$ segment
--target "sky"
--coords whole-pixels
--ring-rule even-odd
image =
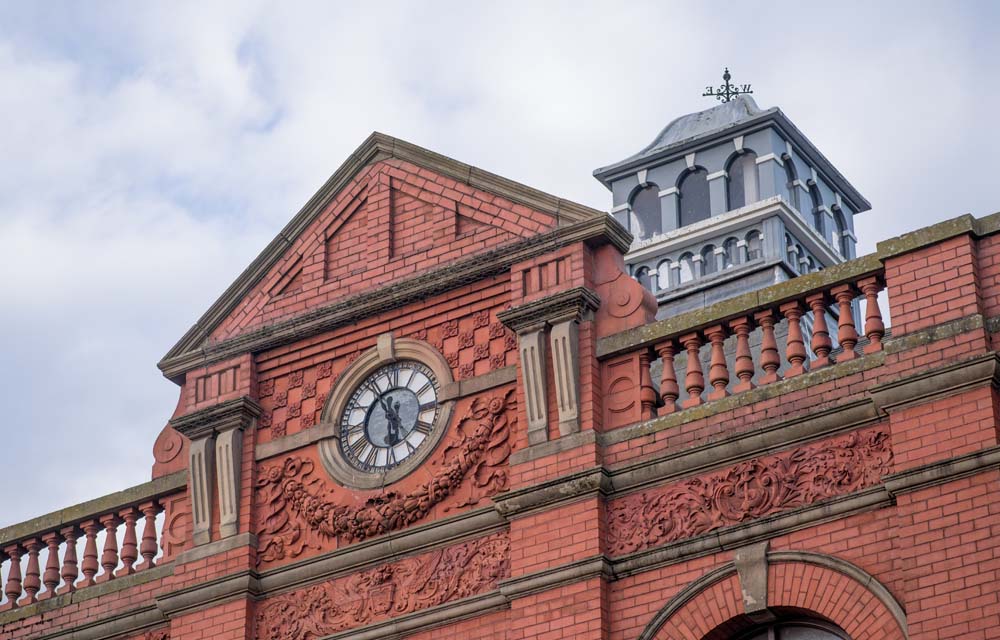
[[[879,240],[965,213],[981,216],[1000,210],[997,110],[1000,99],[1000,4],[985,2],[696,3],[688,2],[198,2],[0,2],[0,255],[0,463],[6,487],[0,495],[0,527],[149,480],[153,442],[176,406],[178,390],[154,365],[373,129],[381,131],[562,197],[607,210],[611,196],[590,172],[640,150],[674,117],[716,104],[699,94],[729,66],[735,83],[751,82],[760,107],[779,106],[872,203],[873,209],[855,218],[860,253],[870,252]]]

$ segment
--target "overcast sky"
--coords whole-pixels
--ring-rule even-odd
[[[875,241],[967,212],[981,216],[1000,209],[997,111],[1000,100],[998,4],[986,2],[739,3],[575,2],[352,3],[0,2],[0,265],[0,467],[5,486],[0,495],[0,526],[149,480],[152,442],[176,406],[178,388],[160,376],[155,364],[372,129],[382,131],[560,196],[607,210],[611,198],[590,172],[639,150],[673,117],[714,105],[699,94],[729,66],[737,83],[751,82],[761,107],[779,106],[874,205],[856,221],[860,252],[871,251]]]

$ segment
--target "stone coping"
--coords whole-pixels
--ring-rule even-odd
[[[490,192],[554,217],[558,226],[595,218],[607,217],[604,212],[563,199],[382,133],[373,132],[343,163],[282,230],[171,349],[161,361],[161,369],[169,376],[165,363],[191,351],[200,351],[200,345],[280,258],[292,244],[364,167],[379,161],[395,158],[438,173],[475,188]]]
[[[507,272],[516,263],[580,242],[595,244],[612,243],[624,254],[631,240],[631,235],[609,216],[604,215],[577,222],[465,258],[373,290],[359,293],[290,318],[274,322],[208,346],[202,344],[209,333],[197,331],[196,340],[185,337],[178,345],[193,343],[176,353],[177,346],[157,365],[167,378],[178,379],[189,370],[250,352],[258,352],[316,335],[456,288]]]
[[[49,532],[112,512],[175,493],[187,486],[187,470],[182,470],[127,489],[68,507],[16,524],[0,529],[0,547]]]
[[[596,352],[598,358],[605,358],[624,353],[715,324],[747,315],[766,307],[774,307],[784,302],[801,300],[808,294],[843,283],[856,281],[864,277],[881,274],[886,260],[959,236],[970,234],[979,238],[1000,232],[1000,212],[979,219],[967,214],[878,243],[876,252],[823,270],[725,300],[707,307],[688,312],[599,339]]]

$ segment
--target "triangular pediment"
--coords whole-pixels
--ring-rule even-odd
[[[332,302],[393,283],[398,279],[446,265],[449,260],[487,250],[568,224],[606,214],[554,197],[379,133],[371,135],[198,322],[161,361],[160,366],[169,377],[186,368],[186,362],[196,365],[204,348]]]

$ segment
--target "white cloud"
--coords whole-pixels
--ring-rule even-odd
[[[0,12],[0,273],[0,391],[5,473],[29,490],[8,492],[0,507],[0,525],[147,480],[153,439],[173,410],[178,390],[154,369],[159,358],[372,129],[381,130],[559,195],[604,208],[610,197],[589,173],[644,146],[671,118],[712,104],[698,95],[729,64],[737,80],[753,82],[761,106],[779,105],[876,206],[857,221],[862,248],[871,249],[875,240],[967,211],[981,215],[997,208],[994,152],[1000,137],[993,125],[999,39],[983,30],[997,23],[994,7],[871,3],[828,6],[634,3],[299,3],[288,5],[219,2],[68,6],[62,12],[8,4]]]

